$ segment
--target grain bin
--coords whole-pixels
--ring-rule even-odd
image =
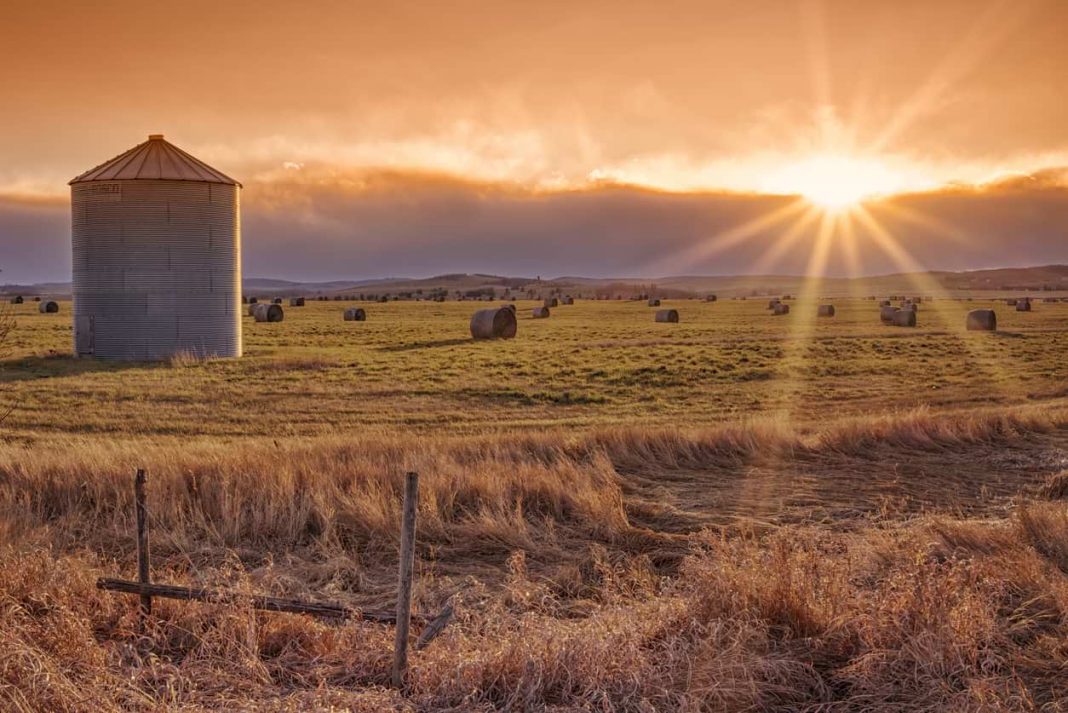
[[[996,331],[996,313],[990,309],[976,309],[968,312],[966,319],[966,329],[970,331]]]
[[[655,321],[665,323],[679,323],[679,315],[677,310],[673,309],[666,309],[664,310],[658,310],[655,315]]]
[[[43,301],[39,303],[39,313],[58,313],[59,309],[58,303],[51,301]]]
[[[506,339],[515,337],[517,330],[517,324],[515,312],[507,307],[478,310],[473,315],[470,322],[470,329],[472,337],[477,340],[486,339]],[[543,307],[539,309],[548,309]]]
[[[897,310],[893,315],[892,322],[893,326],[908,327],[915,327],[917,322],[915,311],[908,309],[901,310]]]
[[[253,312],[253,316],[256,322],[282,322],[284,318],[284,312],[282,306],[277,304],[268,304],[262,303],[254,306]]]
[[[819,305],[817,313],[819,317],[834,317],[836,312],[835,311],[835,307],[832,305],[826,304],[824,305]]]
[[[241,356],[241,299],[239,183],[164,140],[162,135],[151,135],[147,141],[71,180],[73,276],[74,347],[76,355],[125,360],[165,359],[181,352],[204,356],[231,357]]]
[[[360,308],[349,308],[344,311],[343,316],[344,321],[366,321],[366,313],[364,309]]]

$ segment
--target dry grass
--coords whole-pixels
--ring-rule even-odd
[[[1031,539],[1036,520],[1006,532],[999,523],[976,524],[976,534],[989,527],[998,547],[970,547],[958,540],[949,554],[944,543],[931,541],[924,523],[851,535],[796,528],[760,538],[705,536],[673,582],[658,580],[636,561],[613,563],[599,554],[591,564],[601,597],[581,616],[561,617],[562,599],[550,582],[528,575],[521,558],[510,563],[510,575],[495,594],[476,587],[463,593],[458,621],[431,648],[414,656],[411,686],[405,697],[387,689],[390,639],[387,629],[355,623],[337,627],[296,617],[169,603],[159,605],[154,626],[144,636],[136,632],[134,602],[97,592],[90,584],[101,563],[46,553],[3,556],[0,597],[4,608],[0,681],[5,710],[327,710],[618,710],[622,711],[855,710],[1062,710],[1068,647],[1068,578]],[[1068,540],[1068,520],[1062,515],[1042,521],[1042,541]]]
[[[247,325],[247,360],[177,358],[167,365],[126,365],[38,356],[69,345],[69,323],[21,310],[1,377],[4,398],[19,405],[0,442],[0,711],[734,711],[1065,710],[1068,685],[1068,418],[1060,364],[1068,335],[1057,326],[1060,305],[1006,318],[998,335],[959,335],[935,305],[915,332],[891,334],[869,324],[871,303],[845,300],[800,349],[790,336],[810,312],[799,305],[785,321],[767,320],[757,303],[683,304],[687,317],[669,333],[656,329],[643,305],[582,303],[545,322],[522,321],[518,338],[488,350],[466,338],[468,305],[384,304],[357,331],[340,321],[339,306],[315,302],[281,325]],[[402,473],[421,472],[416,607],[432,611],[454,596],[458,618],[430,648],[413,656],[410,691],[389,690],[390,628],[159,600],[149,629],[138,630],[135,599],[94,589],[97,576],[133,575],[132,475],[137,466],[148,470],[155,578],[378,607],[393,602]]]
[[[914,465],[953,456],[959,469],[981,454],[1057,439],[1064,422],[1061,412],[1033,410],[950,417],[921,412],[796,433],[777,422],[691,431],[610,429],[568,439],[552,433],[519,437],[444,437],[417,441],[375,432],[359,444],[332,437],[292,443],[264,440],[190,446],[88,443],[62,450],[8,449],[0,460],[3,551],[0,555],[0,708],[17,711],[200,710],[539,710],[688,711],[1062,710],[1068,661],[1068,512],[1062,502],[1020,502],[976,488],[983,518],[877,511],[842,529],[815,522],[755,528],[749,523],[685,532],[636,524],[655,504],[637,484],[658,479],[665,498],[681,472],[692,481],[757,467],[789,474],[801,464],[856,472],[860,458],[875,467],[890,453]],[[148,467],[157,578],[380,605],[390,602],[402,472],[422,472],[418,605],[430,610],[454,593],[460,615],[440,640],[414,657],[411,686],[404,696],[388,689],[391,630],[368,624],[333,625],[296,616],[160,601],[150,630],[138,632],[135,599],[96,591],[97,575],[132,572],[131,462]],[[915,491],[938,511],[938,482]],[[1016,494],[1042,485],[1037,477],[1014,484]]]
[[[1068,471],[1061,471],[1050,476],[1048,480],[1044,485],[1041,491],[1041,495],[1046,498],[1052,500],[1064,500],[1068,499]]]

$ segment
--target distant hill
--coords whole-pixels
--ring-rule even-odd
[[[658,278],[592,278],[573,276],[550,278],[454,273],[425,278],[392,277],[375,279],[310,282],[254,277],[243,280],[245,294],[264,296],[316,295],[419,296],[444,293],[449,297],[492,293],[498,296],[507,291],[518,297],[555,291],[585,296],[606,295],[610,296],[652,292],[663,297],[699,296],[713,292],[724,297],[774,295],[801,292],[807,280],[801,275],[670,276]],[[826,296],[906,294],[929,294],[939,289],[953,293],[977,292],[1014,293],[1048,291],[1068,291],[1068,265],[1048,265],[1022,268],[1003,268],[961,272],[937,271],[922,273],[903,273],[855,278],[821,278],[817,292]],[[46,295],[62,296],[71,294],[70,283],[48,283],[32,285],[3,285],[0,289],[3,294]]]

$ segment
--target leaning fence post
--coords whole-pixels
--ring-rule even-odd
[[[146,475],[144,469],[137,469],[135,483],[135,500],[137,531],[137,553],[138,579],[141,584],[150,584],[150,562],[146,499]],[[151,614],[152,596],[146,593],[140,595],[141,620]]]
[[[394,660],[392,676],[393,687],[400,689],[405,686],[407,674],[408,642],[410,624],[416,518],[418,495],[418,474],[410,471],[406,475],[403,507],[400,552],[398,596],[397,601]]]

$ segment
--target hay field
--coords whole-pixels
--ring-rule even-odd
[[[789,316],[771,317],[764,300],[663,303],[680,311],[681,324],[657,324],[645,303],[582,301],[535,322],[522,301],[516,340],[476,344],[466,331],[474,303],[371,303],[366,323],[343,322],[337,301],[288,309],[283,324],[245,323],[246,359],[145,365],[105,364],[50,355],[70,349],[69,303],[57,317],[20,305],[0,376],[4,412],[0,467],[0,709],[13,711],[226,710],[676,711],[1065,710],[1068,706],[1068,414],[1065,390],[1068,304],[1036,304],[1028,315],[998,304],[998,333],[964,333],[964,312],[989,302],[924,302],[916,330],[881,326],[874,301],[836,299],[836,318],[816,320],[814,303],[794,302]],[[98,592],[96,577],[133,574],[132,472],[148,469],[156,580],[208,584],[368,606],[388,606],[393,595],[402,473],[412,468],[422,473],[416,599],[419,610],[433,611],[452,595],[458,618],[430,648],[413,655],[410,690],[389,690],[391,628],[158,600],[152,628],[138,632],[135,598]]]
[[[519,333],[513,341],[473,342],[468,331],[469,315],[482,305],[470,302],[369,304],[366,323],[342,322],[343,302],[310,302],[303,308],[288,308],[282,324],[256,323],[246,316],[244,360],[152,365],[108,364],[52,355],[70,353],[69,302],[59,315],[38,315],[32,302],[16,307],[19,323],[0,377],[5,402],[19,405],[4,427],[27,441],[64,436],[223,438],[347,434],[370,427],[440,433],[477,433],[502,430],[612,426],[709,425],[760,415],[806,424],[844,416],[887,413],[925,405],[938,410],[1025,403],[1061,395],[1068,370],[1061,355],[1068,353],[1068,304],[1036,304],[1033,313],[1018,313],[1003,304],[997,306],[1001,330],[994,335],[963,332],[965,311],[993,303],[942,301],[922,305],[917,329],[891,329],[878,323],[876,302],[837,299],[838,316],[816,320],[814,306],[795,302],[790,316],[770,317],[764,300],[714,302],[665,300],[664,307],[680,310],[681,324],[654,324],[652,309],[639,302],[587,302],[554,309],[551,320],[530,320],[531,302],[519,302]]]

